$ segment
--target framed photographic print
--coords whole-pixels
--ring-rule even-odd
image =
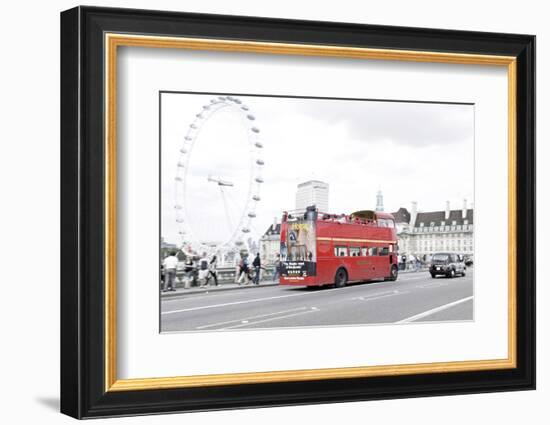
[[[535,385],[535,109],[535,36],[119,9],[79,7],[61,13],[61,180],[62,202],[61,363],[61,412],[80,418],[533,389]]]

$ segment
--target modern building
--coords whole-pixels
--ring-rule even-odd
[[[396,223],[399,248],[399,254],[413,255],[423,260],[429,260],[432,254],[439,251],[449,251],[456,252],[466,255],[473,255],[474,249],[474,219],[473,208],[467,208],[466,198],[461,209],[451,209],[448,200],[444,210],[426,212],[418,211],[416,202],[413,202],[410,213],[405,207],[393,213]]]
[[[316,180],[311,180],[299,184],[297,187],[295,209],[298,211],[305,211],[306,207],[314,205],[322,212],[329,212],[329,206],[328,200],[329,190],[329,185],[324,182]]]

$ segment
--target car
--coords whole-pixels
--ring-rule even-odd
[[[439,252],[433,254],[429,271],[432,278],[435,278],[440,275],[452,278],[458,275],[465,276],[466,274],[466,268],[463,257],[459,254],[450,252]]]

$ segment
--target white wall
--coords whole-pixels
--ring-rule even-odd
[[[0,282],[2,289],[0,316],[3,337],[0,362],[1,420],[5,423],[69,423],[69,418],[58,415],[59,344],[59,113],[59,12],[77,4],[70,1],[55,0],[48,2],[4,2],[0,19],[2,42],[0,93],[0,180],[2,199],[0,214],[1,255]],[[550,30],[544,1],[463,1],[459,2],[424,1],[363,2],[350,0],[331,2],[284,0],[265,2],[254,0],[136,1],[96,1],[96,5],[162,9],[201,12],[356,22],[379,24],[536,34],[538,47],[538,141],[548,140],[550,127],[545,119],[550,113],[548,94],[550,69]],[[543,423],[549,419],[547,404],[550,397],[549,351],[550,293],[540,264],[538,285],[538,388],[537,392],[523,392],[295,407],[135,418],[113,420],[108,423],[163,423],[214,424],[298,423],[302,422],[339,423],[344,416],[348,423],[464,424],[486,422],[503,424],[528,423]],[[550,205],[545,184],[549,177],[549,168],[540,166],[538,173],[538,214],[541,218]],[[539,226],[539,258],[546,259],[549,255],[547,240],[549,231]],[[538,143],[538,164],[549,159],[549,143]]]

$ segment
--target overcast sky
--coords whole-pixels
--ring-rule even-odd
[[[394,102],[278,98],[247,96],[237,96],[254,114],[264,148],[262,158],[265,162],[262,173],[261,197],[251,229],[257,235],[264,232],[276,217],[280,219],[282,211],[295,208],[296,185],[312,178],[329,183],[329,211],[336,213],[348,213],[358,210],[375,208],[377,191],[382,189],[385,211],[392,212],[401,207],[410,209],[411,201],[417,201],[420,211],[444,210],[446,200],[451,201],[451,208],[459,210],[465,197],[470,205],[473,201],[474,175],[474,107],[470,105],[433,104]],[[205,240],[225,239],[235,224],[247,198],[251,158],[245,127],[237,113],[221,111],[213,116],[203,128],[193,150],[188,171],[186,211],[195,237]],[[214,95],[168,94],[162,96],[161,218],[162,236],[169,242],[178,242],[175,214],[175,178],[180,147],[187,130],[196,115]],[[235,185],[221,193],[219,187],[206,181],[209,174],[217,178],[231,180]]]

